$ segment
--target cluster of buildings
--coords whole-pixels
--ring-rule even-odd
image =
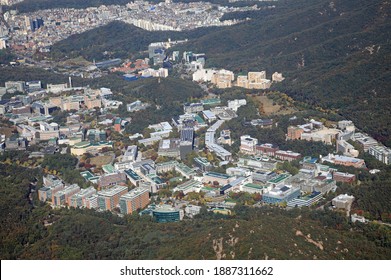
[[[215,69],[209,69],[203,68],[203,63],[193,63],[195,70],[192,77],[193,81],[200,82],[208,82],[214,85],[218,88],[224,89],[225,88],[230,88],[234,86],[240,87],[248,89],[267,89],[271,87],[272,82],[280,82],[284,80],[281,73],[275,72],[272,76],[272,80],[266,79],[266,71],[256,72],[249,72],[247,76],[243,75],[238,75],[235,83],[235,76],[233,72],[228,70],[222,69],[219,70]]]
[[[280,150],[279,147],[269,143],[258,144],[258,139],[252,137],[248,135],[244,135],[240,137],[241,144],[240,147],[240,152],[243,154],[259,156],[263,156],[272,157],[280,160],[289,161],[298,160],[302,158],[301,154],[291,151]]]
[[[238,20],[220,20],[223,15],[230,12],[258,10],[257,6],[233,7],[225,7],[204,2],[184,3],[168,3],[162,2],[156,5],[150,3],[145,1],[135,1],[122,6],[120,5],[112,5],[96,7],[91,7],[84,9],[63,8],[42,10],[24,14],[18,14],[16,10],[11,10],[4,13],[4,18],[8,25],[11,33],[9,44],[11,48],[20,53],[31,54],[36,51],[45,52],[50,52],[50,46],[57,42],[65,39],[71,35],[78,34],[97,27],[105,25],[113,21],[122,21],[150,31],[163,30],[188,30],[200,27],[232,25],[241,22]],[[9,0],[4,0],[5,4],[13,1]],[[8,31],[4,36],[8,35]]]
[[[339,121],[336,128],[328,128],[324,126],[322,122],[311,120],[310,122],[302,125],[294,126],[289,126],[287,132],[287,140],[296,140],[298,139],[310,141],[319,141],[329,145],[334,144],[336,145],[336,152],[343,155],[328,155],[321,160],[330,162],[337,164],[356,167],[356,168],[365,167],[365,164],[363,160],[357,158],[359,155],[359,151],[353,146],[351,142],[355,142],[364,152],[367,152],[383,163],[387,164],[391,164],[391,149],[383,145],[365,133],[357,132],[353,122],[348,120]]]

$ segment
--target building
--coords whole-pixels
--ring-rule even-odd
[[[201,103],[186,103],[183,105],[184,113],[186,114],[190,114],[202,112],[204,109],[203,104]]]
[[[308,207],[315,204],[316,203],[322,198],[322,194],[323,193],[314,191],[310,194],[309,194],[295,198],[287,203],[287,206],[290,207],[304,207],[302,206]]]
[[[346,194],[342,194],[332,199],[332,204],[335,208],[340,209],[344,209],[350,211],[351,206],[355,198],[353,197],[355,196],[350,196]]]
[[[199,192],[202,186],[202,183],[198,181],[192,180],[190,180],[186,182],[179,185],[173,189],[173,193],[178,192],[184,192],[182,193],[186,195],[190,192]]]
[[[106,174],[101,176],[98,181],[98,184],[100,188],[104,188],[110,186],[116,185],[118,184],[122,184],[126,183],[126,176],[124,172],[114,172],[116,173]]]
[[[275,158],[291,162],[289,161],[297,160],[301,158],[301,154],[300,153],[296,153],[291,151],[286,151],[280,150],[276,152],[275,153]]]
[[[262,201],[266,203],[273,204],[287,203],[292,200],[299,197],[300,195],[300,189],[298,188],[286,185],[280,185],[282,186],[277,186],[273,188],[268,192],[264,193],[262,196]]]
[[[180,139],[164,139],[166,140],[161,140],[159,144],[158,153],[159,156],[173,157],[178,158],[180,157]]]
[[[228,184],[235,179],[235,178],[225,174],[214,172],[208,172],[204,174],[202,181],[205,183],[211,183],[218,182],[219,185],[223,186]]]
[[[357,168],[365,168],[365,161],[362,159],[355,158],[351,157],[336,155],[330,154],[326,157],[322,157],[321,160],[323,162],[325,161],[330,162],[334,164],[347,166],[351,166]]]
[[[344,140],[337,140],[336,145],[337,150],[336,148],[337,153],[339,152],[343,153],[343,155],[347,156],[358,157],[359,153],[359,151],[355,149],[353,145]]]
[[[196,158],[194,158],[194,163],[201,171],[206,172],[211,170],[213,166],[212,165],[210,162],[208,162],[206,158],[198,157]]]
[[[119,205],[119,201],[121,196],[128,192],[128,188],[125,186],[114,186],[114,187],[101,191],[98,192],[98,205],[99,209],[103,210],[107,210],[110,211]]]
[[[257,193],[262,194],[267,191],[267,186],[265,186],[253,183],[247,183],[241,187],[241,191],[253,194],[253,193]]]
[[[241,106],[243,106],[247,105],[247,103],[246,99],[234,99],[236,100],[232,100],[228,101],[228,108],[236,112]]]
[[[369,136],[361,133],[355,133],[353,137],[353,140],[359,144],[364,151],[364,152],[368,152],[369,148],[374,146],[378,146],[379,144],[376,140]]]
[[[334,172],[333,175],[333,180],[337,181],[335,182],[352,183],[356,181],[356,176],[353,174],[346,173],[340,172]]]
[[[210,82],[215,85],[216,85],[217,88],[228,88],[232,87],[232,83],[234,80],[234,74],[233,72],[228,70],[222,69],[223,70],[219,70],[212,74],[212,76]]]
[[[249,135],[244,135],[240,137],[241,143],[240,148],[240,152],[246,154],[255,154],[256,148],[255,150],[257,143],[258,145],[258,139],[250,137]]]
[[[182,220],[184,215],[183,210],[176,209],[169,205],[162,205],[160,206],[156,206],[156,208],[152,210],[152,214],[154,219],[159,223],[176,222]]]
[[[83,142],[79,142],[73,145],[75,146],[71,147],[71,154],[73,155],[80,156],[86,153],[93,153],[101,151],[104,148],[112,148],[113,146],[112,142],[103,142],[92,144],[90,142],[84,141]]]
[[[244,185],[250,182],[252,178],[248,177],[238,177],[238,178],[233,180],[229,183],[220,188],[220,195],[224,195],[230,192],[235,191],[239,191],[243,185]]]
[[[247,89],[266,89],[270,88],[271,84],[270,80],[266,79],[266,71],[262,71],[260,72],[249,72],[247,76],[242,75],[238,76],[236,84],[239,87],[243,87]]]
[[[390,164],[391,162],[391,149],[387,147],[378,145],[379,146],[373,146],[369,147],[368,152],[378,160],[385,164]]]
[[[69,186],[68,186],[61,190],[57,192],[53,195],[52,205],[57,206],[68,204],[69,206],[70,202],[69,200],[71,196],[79,192],[80,191],[80,187],[78,185],[74,184]]]
[[[294,126],[289,126],[287,130],[287,140],[296,140],[301,139],[301,136],[304,131],[302,128]]]
[[[272,180],[267,181],[267,184],[273,188],[280,187],[286,185],[286,181],[291,177],[291,174],[287,173],[283,173],[276,176],[271,179]]]
[[[277,167],[277,161],[265,157],[244,156],[239,158],[238,165],[239,166],[247,168],[264,170],[269,171],[275,170]]]
[[[285,79],[282,74],[283,73],[274,72],[272,75],[272,81],[275,82],[281,82]]]
[[[85,203],[84,207],[88,209],[97,209],[99,208],[98,201],[98,196],[99,195],[95,194],[89,197],[85,198]]]
[[[5,82],[5,87],[8,93],[9,92],[22,92],[22,94],[25,90],[25,82],[23,81],[9,81]]]
[[[175,169],[178,163],[177,161],[167,161],[169,162],[164,162],[156,164],[156,173],[158,174],[165,173],[171,171]]]
[[[193,205],[192,206],[191,204],[186,206],[185,211],[186,215],[188,215],[190,217],[194,217],[194,216],[199,214],[200,212],[202,207],[201,206]]]
[[[123,214],[132,214],[134,211],[145,208],[149,203],[149,192],[148,190],[144,188],[138,187],[125,194],[121,196],[119,202],[120,208],[120,212]]]
[[[40,188],[38,191],[38,197],[40,201],[45,202],[48,200],[53,201],[53,196],[59,191],[63,190],[65,186],[63,182],[58,178],[52,175],[47,175],[49,176],[43,177],[43,183],[44,187]]]
[[[278,175],[275,172],[271,171],[258,170],[253,172],[252,171],[251,177],[252,175],[252,180],[255,181],[262,182],[266,182],[271,180]]]
[[[261,144],[256,146],[256,154],[270,156],[270,157],[274,157],[276,152],[279,150],[279,147],[272,144],[266,143],[265,144]]]
[[[77,208],[86,207],[87,204],[86,201],[87,198],[91,197],[96,194],[96,190],[94,187],[90,187],[86,189],[83,189],[79,192],[75,194],[69,198],[69,206]]]
[[[124,162],[132,162],[136,161],[138,154],[138,147],[135,145],[131,145],[133,146],[128,146],[127,149],[124,154],[121,161]]]
[[[124,171],[126,175],[126,176],[134,186],[138,187],[140,182],[142,182],[142,178],[135,172],[131,169],[128,169]]]

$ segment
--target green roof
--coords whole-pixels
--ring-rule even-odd
[[[246,187],[256,189],[260,189],[260,190],[268,187],[260,185],[257,184],[249,183],[245,185],[244,186]]]
[[[231,176],[221,173],[213,172],[208,172],[204,175],[209,176],[210,176],[218,178],[227,179],[231,177]]]
[[[115,169],[113,165],[109,164],[105,165],[103,165],[102,168],[104,172],[110,174],[115,172]]]
[[[218,98],[213,98],[209,99],[201,100],[201,102],[203,105],[207,105],[220,104],[221,102],[222,101]]]
[[[90,142],[86,141],[82,141],[82,142],[77,143],[73,146],[76,148],[83,148],[87,147],[91,145]]]
[[[291,175],[287,173],[282,173],[284,174],[281,174],[274,178],[268,181],[268,183],[277,184],[283,181],[289,177],[291,176]]]
[[[196,115],[195,118],[196,121],[201,124],[205,124],[205,121],[198,115]]]

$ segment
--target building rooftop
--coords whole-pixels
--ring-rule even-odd
[[[124,171],[126,175],[127,175],[133,179],[137,181],[137,180],[141,180],[141,177],[131,169],[128,169]]]
[[[214,172],[208,172],[204,174],[204,176],[208,176],[224,179],[229,179],[231,176],[225,174]]]

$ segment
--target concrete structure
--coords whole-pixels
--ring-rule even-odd
[[[332,199],[332,204],[335,208],[340,209],[342,209],[350,211],[351,206],[355,198],[353,197],[355,196],[350,196],[346,194],[342,194]]]
[[[280,185],[282,186],[277,186],[262,195],[262,201],[269,204],[274,204],[287,203],[292,200],[299,197],[300,195],[300,190],[301,189],[286,185]]]
[[[250,137],[249,135],[244,135],[240,137],[241,143],[240,148],[240,152],[246,154],[255,154],[256,148],[255,150],[257,143],[258,145],[258,139]]]
[[[365,162],[363,159],[359,159],[351,157],[329,154],[328,156],[320,158],[323,163],[325,161],[330,162],[334,164],[347,166],[351,166],[357,168],[364,168],[365,166]]]
[[[128,192],[128,188],[125,186],[114,186],[114,187],[101,191],[98,192],[98,203],[99,209],[103,210],[107,210],[110,211],[119,205],[119,201],[121,196]]]
[[[81,191],[73,195],[69,198],[69,206],[73,207],[78,208],[86,207],[87,205],[86,199],[96,194],[96,189],[93,187],[88,187],[90,188],[79,190]]]
[[[123,214],[131,214],[135,211],[145,208],[149,203],[149,191],[144,188],[138,187],[125,194],[121,196],[119,202],[120,208],[120,212]]]
[[[173,192],[183,192],[185,195],[189,193],[190,192],[199,192],[202,186],[202,183],[198,181],[193,180],[189,180],[191,181],[188,181],[179,185],[173,189]]]
[[[253,193],[257,193],[262,194],[266,192],[267,190],[267,186],[260,185],[252,183],[247,183],[241,187],[241,191],[253,194]]]
[[[305,195],[298,198],[294,198],[294,199],[289,201],[287,204],[288,207],[308,207],[315,204],[316,203],[322,198],[322,194],[323,193],[314,191],[310,194]]]
[[[183,210],[176,209],[169,205],[163,205],[159,206],[156,206],[156,208],[152,210],[152,213],[153,217],[158,223],[175,222],[179,221],[183,219],[184,214]]]
[[[180,156],[180,139],[163,139],[165,140],[161,140],[159,144],[158,155],[161,156],[172,157],[179,158]]]
[[[118,185],[116,184],[126,183],[126,176],[124,172],[120,172],[119,171],[112,173],[103,175],[99,178],[98,183],[99,187],[101,188],[105,188],[109,186]]]
[[[221,184],[222,186],[226,185],[235,179],[235,178],[225,174],[214,172],[208,172],[204,174],[202,181],[205,183],[209,183],[218,182],[220,186]]]
[[[280,150],[276,152],[275,153],[275,158],[291,162],[289,161],[297,160],[301,158],[301,154],[300,153],[296,153],[291,151],[286,151]]]
[[[74,184],[69,186],[68,186],[61,190],[57,192],[53,195],[52,205],[56,206],[60,206],[65,205],[65,204],[70,205],[70,203],[69,198],[70,200],[71,196],[79,192],[80,191],[80,187],[78,185]]]
[[[334,172],[333,175],[333,180],[337,181],[335,182],[354,183],[352,182],[356,181],[356,176],[353,174],[346,173],[340,172]]]
[[[133,185],[137,187],[139,186],[139,183],[143,181],[141,177],[135,172],[131,169],[128,169],[124,171],[126,176]]]
[[[387,147],[378,145],[379,146],[373,146],[369,147],[368,152],[378,160],[385,164],[391,164],[391,149]]]

